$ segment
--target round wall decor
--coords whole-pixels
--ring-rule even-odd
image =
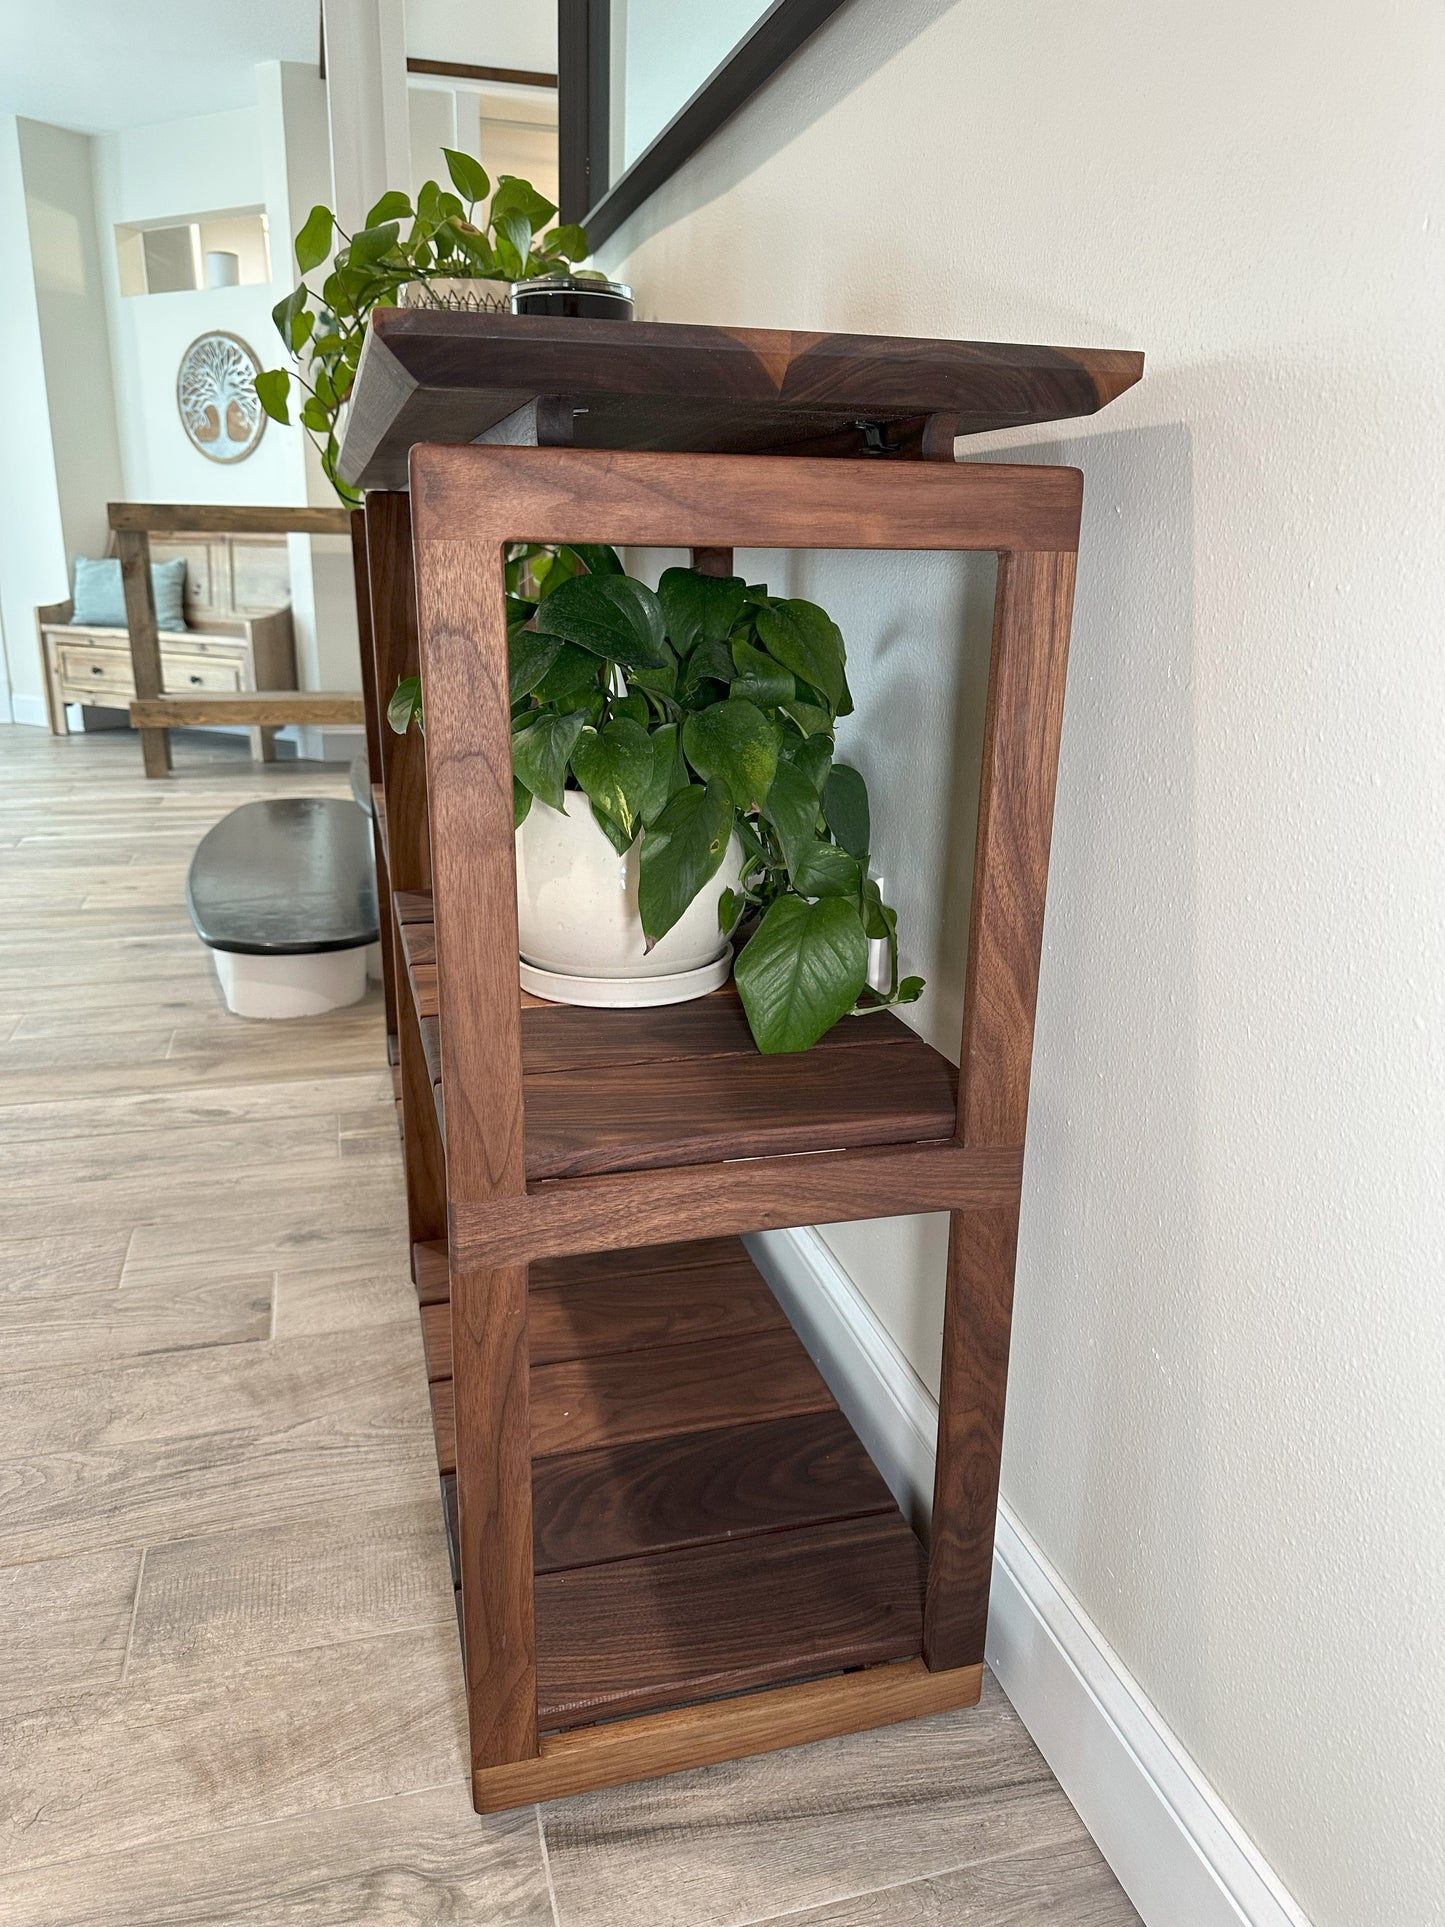
[[[220,464],[245,460],[259,444],[267,419],[254,390],[254,381],[261,364],[250,346],[238,337],[223,331],[212,331],[195,339],[182,354],[176,382],[177,407],[187,438],[202,455]]]

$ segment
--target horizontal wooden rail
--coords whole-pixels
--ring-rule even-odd
[[[783,1748],[976,1704],[981,1694],[982,1665],[934,1673],[916,1659],[731,1698],[542,1736],[536,1757],[473,1772],[474,1798],[479,1811],[488,1812]]]
[[[870,549],[1068,552],[1077,550],[1082,500],[1082,472],[1066,467],[917,461],[879,466],[859,459],[789,458],[786,495],[777,488],[777,457],[625,452],[598,449],[420,445],[411,450],[412,501],[420,564],[432,543],[439,546],[435,569],[455,566],[442,560],[446,546],[470,540],[487,547],[512,541],[609,542],[619,546],[691,547],[700,531],[715,545],[754,549]]]
[[[132,700],[130,707],[131,724],[140,729],[212,724],[282,725],[288,723],[335,724],[361,724],[364,720],[363,696],[353,692],[283,690],[168,694]]]
[[[1022,1147],[967,1147],[952,1141],[766,1157],[668,1169],[545,1181],[521,1196],[498,1196],[486,1201],[453,1201],[449,1212],[453,1269],[498,1268],[551,1257],[921,1211],[981,1209],[1017,1205],[1021,1189]]]
[[[339,507],[280,507],[239,504],[171,504],[112,502],[107,506],[111,530],[129,530],[155,535],[215,533],[268,534],[350,535],[350,510]]]

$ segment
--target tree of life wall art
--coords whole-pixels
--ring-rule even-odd
[[[176,396],[181,422],[189,441],[205,458],[220,463],[237,463],[253,453],[265,429],[266,418],[255,392],[254,379],[261,366],[249,344],[226,331],[213,331],[196,338],[183,353],[177,375]]]

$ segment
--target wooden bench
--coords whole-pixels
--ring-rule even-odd
[[[291,687],[185,693],[165,690],[165,654],[157,623],[150,568],[152,535],[219,532],[235,535],[346,535],[357,541],[350,511],[338,508],[112,503],[107,509],[122,569],[134,695],[130,708],[131,723],[139,730],[146,776],[164,776],[171,768],[169,728],[186,724],[236,723],[267,729],[294,722],[361,724],[364,720],[362,697],[348,692],[298,691]]]

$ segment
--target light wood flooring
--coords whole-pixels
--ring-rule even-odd
[[[311,765],[251,766],[239,742],[178,732],[174,778],[147,784],[129,734],[53,739],[32,727],[0,727],[0,1921],[12,1927],[444,1923],[675,1927],[701,1923],[1119,1927],[1137,1919],[1007,1702],[991,1681],[977,1711],[482,1820],[469,1809],[458,1644],[438,1498],[379,996],[325,1019],[259,1026],[229,1017],[183,910],[184,872],[198,837],[226,810],[262,794],[346,793],[344,769]]]

